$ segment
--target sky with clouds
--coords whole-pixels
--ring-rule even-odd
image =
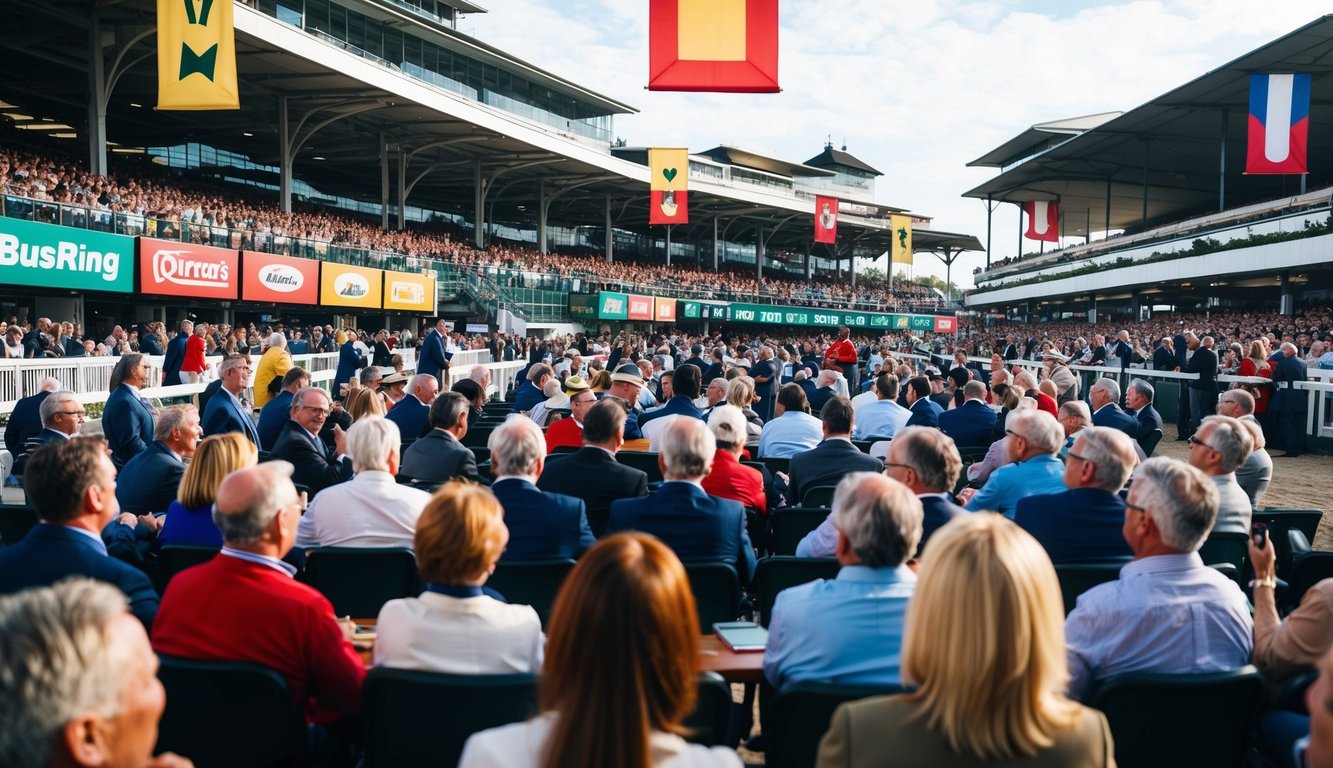
[[[876,201],[932,217],[935,230],[974,234],[985,243],[985,204],[960,196],[996,172],[964,165],[1035,123],[1102,112],[1128,110],[1318,18],[1332,7],[1312,0],[1174,0],[1170,2],[1085,2],[1078,0],[782,0],[780,14],[780,93],[763,95],[647,92],[648,0],[488,0],[488,13],[466,16],[458,28],[535,65],[640,109],[640,114],[616,117],[615,133],[635,146],[686,146],[697,151],[726,143],[800,162],[819,154],[827,138],[885,174],[877,180]],[[1017,207],[1002,205],[994,216],[994,258],[1014,255]],[[954,282],[969,286],[972,268],[985,262],[982,253],[961,256],[953,271]],[[932,256],[917,255],[915,272],[944,275],[944,267]]]

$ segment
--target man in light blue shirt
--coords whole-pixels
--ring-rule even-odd
[[[759,439],[759,458],[787,458],[814,448],[824,439],[822,421],[809,413],[809,404],[803,389],[797,383],[789,383],[779,390],[775,411],[775,418],[764,425]]]
[[[863,406],[856,413],[856,428],[852,436],[855,440],[865,440],[875,437],[890,438],[905,425],[912,415],[911,411],[896,403],[899,392],[899,381],[896,375],[889,373],[881,373],[874,381],[874,390],[878,399]]]
[[[1081,595],[1066,621],[1071,698],[1087,700],[1101,680],[1128,672],[1187,674],[1232,670],[1247,664],[1252,650],[1253,624],[1244,595],[1232,579],[1205,565],[1197,553],[1217,518],[1218,494],[1212,482],[1203,472],[1174,459],[1159,456],[1142,463],[1129,493],[1123,533],[1136,559],[1121,569],[1119,580],[1097,586]]]
[[[1067,490],[1063,482],[1064,466],[1055,455],[1064,443],[1063,427],[1048,413],[1033,409],[1021,409],[1010,412],[1006,421],[1006,433],[1008,437],[1007,458],[1012,462],[993,471],[983,487],[968,499],[964,496],[968,511],[992,510],[1013,519],[1018,501],[1029,495],[1062,493]]]
[[[904,616],[917,579],[904,563],[915,552],[922,533],[923,510],[921,502],[906,485],[880,474],[859,471],[844,478],[836,489],[831,511],[839,534],[835,553],[842,566],[835,580],[820,580],[783,590],[773,608],[763,666],[765,677],[778,690],[788,683],[806,680],[839,684],[900,685],[900,659]]]

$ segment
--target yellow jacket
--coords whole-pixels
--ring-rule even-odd
[[[253,375],[254,407],[258,409],[263,407],[272,397],[269,393],[268,388],[269,382],[276,377],[282,377],[293,365],[292,359],[286,348],[270,347],[261,357]]]

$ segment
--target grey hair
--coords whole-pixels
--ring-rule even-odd
[[[1242,415],[1250,415],[1254,413],[1255,407],[1255,401],[1253,395],[1247,391],[1242,389],[1233,389],[1222,393],[1219,401],[1223,400],[1234,403],[1241,408]]]
[[[718,405],[712,409],[707,420],[708,426],[715,438],[717,447],[726,449],[730,449],[739,444],[744,444],[747,439],[747,422],[742,411],[737,407],[730,405]]]
[[[837,378],[837,373],[829,369],[825,369],[819,373],[816,382],[818,387],[823,387],[833,384]]]
[[[963,465],[960,454],[953,440],[935,427],[917,426],[905,427],[894,434],[894,440],[904,445],[905,461],[918,477],[921,484],[934,492],[952,492],[963,469]]]
[[[249,364],[249,360],[244,355],[236,355],[224,359],[220,364],[218,370],[220,376],[231,370]]]
[[[1128,435],[1118,429],[1092,426],[1079,431],[1076,445],[1081,447],[1080,454],[1095,467],[1094,479],[1095,487],[1113,493],[1118,493],[1124,486],[1138,462],[1138,456]]]
[[[1129,389],[1137,393],[1150,402],[1154,401],[1155,393],[1155,389],[1150,383],[1143,379],[1136,378],[1131,381],[1129,385]]]
[[[183,404],[162,409],[157,413],[153,434],[154,440],[165,442],[170,440],[173,431],[181,429],[189,413],[197,413],[197,408],[190,404]]]
[[[1014,384],[1021,387],[1025,390],[1038,388],[1036,378],[1029,370],[1023,370],[1014,377]]]
[[[972,380],[967,382],[963,388],[965,400],[967,399],[984,400],[986,392],[986,385],[979,381]]]
[[[901,483],[881,474],[868,472],[855,472],[844,477],[835,489],[831,512],[836,526],[863,565],[874,568],[899,566],[915,553],[923,533],[923,508],[919,498]]]
[[[64,402],[77,402],[77,396],[73,391],[62,391],[54,392],[44,399],[39,408],[40,419],[43,426],[48,428],[53,423],[54,417],[61,409]],[[18,447],[10,446],[11,450],[16,450]]]
[[[1253,442],[1249,432],[1240,423],[1237,419],[1225,416],[1213,415],[1204,417],[1201,421],[1200,428],[1207,424],[1212,424],[1214,428],[1211,433],[1208,447],[1220,453],[1223,472],[1233,472],[1244,463],[1253,449]]]
[[[279,460],[271,460],[252,467],[236,471],[225,477],[219,487],[217,500],[213,506],[212,519],[227,544],[252,545],[258,543],[267,528],[272,522],[285,502],[282,497],[285,489],[295,490],[291,480],[294,470],[292,463]],[[245,488],[246,494],[242,495],[226,486],[236,484],[238,475],[255,472],[267,475],[266,482],[255,483],[253,488]],[[231,498],[234,494],[240,498]]]
[[[545,440],[540,428],[529,418],[521,414],[511,414],[506,420],[494,429],[488,439],[488,445],[491,455],[493,477],[498,478],[513,476],[532,476],[538,474],[537,466],[546,456]]]
[[[1120,398],[1120,389],[1118,384],[1114,379],[1108,378],[1102,378],[1092,386],[1090,391],[1100,389],[1106,392],[1111,403],[1118,403]]]
[[[1083,426],[1087,427],[1091,425],[1091,415],[1089,407],[1085,402],[1077,400],[1072,400],[1061,405],[1058,410],[1059,418],[1076,417]]]
[[[482,365],[476,365],[469,371],[468,378],[480,384],[483,381],[489,376],[489,371]]]
[[[274,332],[269,337],[267,341],[269,347],[275,347],[281,349],[285,349],[287,345],[287,339],[281,332]]]
[[[1284,342],[1280,345],[1280,349],[1284,352],[1291,352],[1293,355],[1298,354],[1299,351],[1295,344],[1288,342]]]
[[[381,416],[363,416],[350,427],[347,434],[347,453],[352,458],[354,472],[358,473],[370,470],[389,471],[389,457],[398,455],[401,443],[400,431],[397,424]]]
[[[0,765],[16,768],[39,768],[52,764],[55,749],[64,726],[83,712],[94,711],[109,719],[121,713],[126,678],[125,659],[118,658],[108,633],[113,620],[129,611],[127,597],[113,586],[86,578],[69,578],[49,587],[34,588],[0,598],[0,658],[5,659],[0,676]]]
[[[297,391],[294,395],[291,404],[292,409],[300,408],[304,406],[307,399],[315,393],[323,395],[326,399],[330,399],[327,392],[318,387],[312,386],[307,386]]]
[[[361,370],[358,376],[359,380],[362,385],[367,385],[374,381],[382,380],[383,376],[382,372],[376,366],[368,366]]]
[[[1164,544],[1179,552],[1196,552],[1210,533],[1217,515],[1219,502],[1218,491],[1211,480],[1201,471],[1179,460],[1159,456],[1145,461],[1140,467],[1135,480],[1136,496],[1158,529]]]
[[[667,479],[683,479],[698,480],[708,475],[716,450],[716,439],[705,423],[699,419],[686,416],[675,419],[665,426],[661,438],[661,458],[664,465],[664,474]]]
[[[1006,429],[1024,438],[1029,445],[1053,456],[1064,443],[1063,430],[1055,418],[1045,411],[1033,409],[1020,409],[1011,411],[1006,420]]]
[[[419,387],[426,386],[428,382],[432,382],[436,384],[438,389],[438,380],[435,376],[428,374],[417,373],[408,381],[407,390],[415,396]]]

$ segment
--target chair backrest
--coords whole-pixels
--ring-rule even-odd
[[[301,765],[305,760],[307,740],[304,714],[294,701],[282,676],[272,669],[251,663],[189,660],[161,655],[158,675],[166,690],[166,707],[160,721],[156,752],[171,751],[189,758],[200,768],[212,767]],[[219,719],[219,713],[225,713],[225,726]]]
[[[456,765],[468,737],[479,731],[525,720],[537,714],[537,676],[529,674],[459,675],[375,667],[367,676],[363,689],[362,720],[366,767],[421,768]]]
[[[0,541],[6,546],[11,546],[20,542],[38,522],[38,517],[34,508],[26,505],[8,504],[0,504]]]
[[[695,562],[686,561],[684,565],[695,599],[701,632],[711,633],[713,623],[735,620],[739,613],[741,594],[737,571],[729,564],[715,561]]]
[[[1252,522],[1263,522],[1269,527],[1269,539],[1274,543],[1277,560],[1277,573],[1279,577],[1289,581],[1291,576],[1291,568],[1296,557],[1310,548],[1323,515],[1322,510],[1272,509],[1252,512]]]
[[[770,527],[772,532],[770,542],[774,555],[795,555],[797,546],[802,538],[815,529],[826,519],[829,513],[828,509],[799,507],[789,507],[773,510],[770,516]]]
[[[1143,450],[1145,455],[1151,457],[1156,447],[1160,442],[1163,436],[1163,432],[1160,428],[1156,428],[1138,438],[1138,443]]]
[[[330,600],[337,615],[364,618],[377,617],[383,604],[393,599],[415,596],[421,592],[413,550],[403,547],[381,548],[322,547],[306,550],[306,564],[303,580]]]
[[[733,706],[731,687],[720,675],[714,672],[701,672],[698,678],[695,711],[685,720],[684,725],[691,730],[684,736],[688,741],[707,746],[734,746],[737,739],[732,738],[730,723]]]
[[[770,473],[778,473],[776,472],[790,473],[790,457],[761,457],[760,461],[768,467]]]
[[[965,465],[981,461],[983,460],[990,447],[989,445],[975,445],[973,446],[958,446],[959,453],[962,460]]]
[[[1074,609],[1079,595],[1097,585],[1118,579],[1120,570],[1131,558],[1093,562],[1056,564],[1055,568],[1062,592],[1066,615]]]
[[[620,451],[616,453],[616,461],[623,465],[644,471],[647,475],[649,482],[661,482],[665,478],[658,462],[658,453],[642,451]]]
[[[1333,578],[1333,552],[1310,551],[1297,558],[1292,567],[1292,574],[1284,600],[1284,606],[1291,608],[1297,607],[1306,592],[1318,582],[1328,578]]]
[[[890,695],[902,692],[899,686],[858,686],[808,682],[797,682],[784,687],[773,700],[764,729],[768,739],[765,755],[765,765],[769,768],[807,768],[815,764],[819,743],[829,726],[833,713],[840,704],[872,696]]]
[[[1199,550],[1199,554],[1206,566],[1217,563],[1230,563],[1236,567],[1238,573],[1244,573],[1248,552],[1247,548],[1249,539],[1248,533],[1232,532],[1211,532]]]
[[[799,558],[791,556],[775,556],[762,559],[758,562],[755,579],[755,589],[759,593],[758,622],[767,628],[771,618],[772,610],[778,593],[785,589],[819,579],[831,579],[836,577],[841,566],[836,558]]]
[[[1247,756],[1264,694],[1262,680],[1256,668],[1248,665],[1233,671],[1185,675],[1134,673],[1116,676],[1105,680],[1092,700],[1092,705],[1106,714],[1115,744],[1116,762],[1120,765],[1146,768],[1189,765],[1230,766],[1248,765]]]
[[[805,490],[802,497],[801,504],[802,507],[812,508],[816,507],[825,508],[831,507],[836,485],[818,485]]]
[[[208,562],[219,552],[219,548],[211,546],[181,545],[169,545],[162,548],[158,553],[159,593],[163,593],[173,577],[185,569]]]
[[[877,442],[891,440],[890,436],[873,436],[864,440],[851,440],[852,444],[859,449],[862,453],[869,454],[873,445]]]
[[[495,427],[490,425],[469,426],[468,432],[464,436],[461,442],[463,446],[471,448],[483,448],[487,446],[489,438]]]
[[[532,606],[538,614],[545,628],[559,588],[575,564],[573,559],[550,559],[531,561],[506,561],[499,563],[487,582],[487,586],[504,596],[507,601],[514,604],[524,604]]]

